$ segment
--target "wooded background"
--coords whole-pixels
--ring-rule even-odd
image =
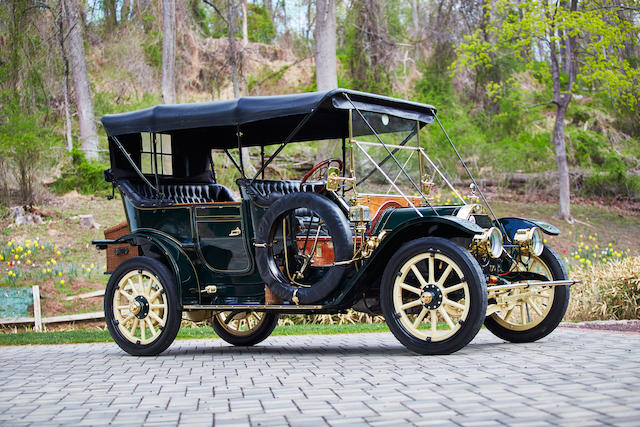
[[[640,1],[596,0],[288,0],[182,0],[1,0],[0,5],[0,205],[37,202],[47,193],[77,189],[84,192],[105,191],[102,172],[108,162],[105,135],[98,118],[102,115],[166,103],[217,100],[241,96],[288,93],[345,87],[435,104],[442,121],[475,173],[489,180],[504,182],[519,176],[559,196],[558,217],[571,220],[570,193],[638,199],[640,191],[640,116],[638,112],[640,49]],[[435,129],[429,133],[429,149],[451,174],[459,173],[452,155]]]

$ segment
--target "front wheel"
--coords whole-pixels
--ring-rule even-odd
[[[177,289],[173,276],[166,266],[154,259],[142,256],[125,260],[112,274],[106,287],[104,304],[106,324],[111,335],[118,346],[131,355],[143,356],[156,355],[168,348],[175,338],[179,329],[181,320],[181,311],[178,304]]]
[[[518,343],[531,342],[541,339],[553,331],[561,321],[567,309],[570,295],[570,290],[568,286],[537,286],[526,288],[517,288],[490,295],[489,298],[504,301],[505,308],[492,314],[485,319],[485,325],[494,335],[507,341]],[[546,245],[539,257],[532,255],[519,262],[519,270],[538,274],[550,280],[567,280],[568,276],[563,264],[555,252]]]
[[[278,314],[255,312],[230,311],[217,313],[213,318],[213,328],[217,335],[225,341],[233,345],[240,346],[252,346],[266,339],[273,331],[278,323]]]
[[[381,303],[384,316],[391,331],[397,339],[409,349],[419,354],[447,354],[457,351],[469,343],[476,335],[481,327],[486,313],[487,301],[487,292],[483,274],[477,262],[464,248],[446,239],[435,237],[428,237],[414,240],[402,246],[391,259],[383,275],[381,287]]]

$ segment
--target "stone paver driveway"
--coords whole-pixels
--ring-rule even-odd
[[[105,424],[216,425],[378,425],[546,425],[640,425],[640,335],[559,329],[539,343],[517,345],[504,343],[484,329],[470,345],[452,356],[422,357],[407,352],[390,333],[317,336],[272,337],[255,348],[234,348],[217,339],[178,341],[160,357],[138,358],[125,355],[114,343],[47,346],[0,347],[0,425],[101,425]]]

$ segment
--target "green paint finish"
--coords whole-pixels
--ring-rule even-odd
[[[195,207],[197,217],[206,217],[210,216],[217,217],[221,216],[226,217],[231,216],[235,216],[239,215],[241,204],[240,202],[236,203],[226,203],[218,205],[212,205],[204,207]]]
[[[392,230],[401,225],[407,222],[420,217],[414,208],[398,208],[396,209],[391,209],[384,213],[384,214],[379,221],[374,232],[376,234],[383,230]],[[424,218],[434,218],[441,217],[456,218],[452,216],[459,210],[460,206],[436,206],[435,209],[438,213],[438,215],[429,207],[421,207],[417,208]],[[468,222],[470,221],[462,220]]]

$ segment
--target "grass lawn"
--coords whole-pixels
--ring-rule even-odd
[[[112,340],[107,330],[93,329],[47,332],[25,332],[0,334],[0,345],[21,345],[44,344],[87,343],[96,342],[107,342]],[[388,327],[383,323],[361,323],[357,324],[332,325],[320,324],[296,325],[283,325],[276,328],[272,335],[338,334],[378,332],[389,332]],[[195,328],[181,328],[176,339],[218,338],[211,327],[197,327]]]

